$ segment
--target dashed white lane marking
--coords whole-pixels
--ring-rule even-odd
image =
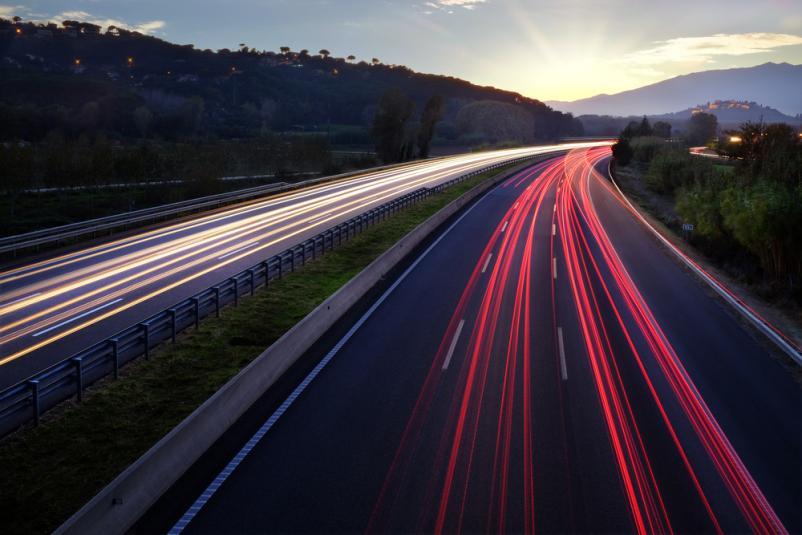
[[[508,221],[505,221],[503,224],[501,231],[502,233],[506,230],[508,223]]]
[[[517,208],[519,204],[517,201],[513,206],[513,210],[517,209]]]
[[[491,253],[489,253],[487,258],[485,262],[481,271],[483,273],[485,273],[488,267],[493,255],[492,251]]]
[[[553,278],[556,279],[557,277],[557,260],[555,256],[553,259]]]
[[[464,325],[465,320],[464,318],[460,320],[450,345],[445,359],[441,370],[447,370],[454,352],[457,343]]]
[[[221,260],[239,252],[253,247],[259,244],[261,242],[254,242],[254,243],[247,245],[229,252],[217,258],[219,260]]]
[[[558,327],[558,341],[560,361],[561,374],[563,381],[567,381],[568,378],[567,373],[567,367],[564,347],[563,332],[561,327]]]
[[[556,225],[554,222],[552,225],[552,236],[555,236],[556,234]]]
[[[41,331],[37,332],[31,336],[36,337],[59,328],[60,327],[70,323],[103,309],[115,304],[123,300],[123,298],[119,298],[114,300],[66,320]]]
[[[556,212],[557,207],[556,202],[553,207],[553,211]]]
[[[41,292],[38,292],[33,294],[13,300],[2,304],[2,306],[6,306],[10,305],[29,299],[37,296],[41,294]]]

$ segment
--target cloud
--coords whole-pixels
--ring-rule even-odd
[[[453,13],[453,8],[457,7],[469,10],[475,9],[478,5],[486,2],[486,0],[432,0],[424,2],[423,6],[428,9],[423,12],[426,14],[432,14],[435,10],[444,11],[448,13]]]
[[[24,6],[17,5],[17,6],[0,5],[0,17],[7,18],[20,14],[24,10]]]
[[[737,56],[770,52],[780,47],[802,44],[802,36],[774,33],[745,33],[743,34],[716,34],[711,36],[697,37],[682,37],[656,42],[654,47],[627,54],[621,61],[641,65],[654,65],[668,62],[707,63],[712,62],[715,56]]]
[[[81,10],[72,10],[70,11],[65,11],[59,14],[49,18],[58,22],[66,20],[75,20],[95,24],[105,28],[112,26],[138,32],[145,34],[153,34],[164,28],[166,24],[164,20],[155,20],[147,21],[137,24],[131,24],[117,19],[100,17]]]

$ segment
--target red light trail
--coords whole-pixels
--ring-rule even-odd
[[[573,356],[586,360],[621,488],[634,531],[641,533],[673,533],[672,512],[653,445],[644,434],[643,409],[632,403],[632,381],[637,380],[660,419],[648,422],[650,429],[658,425],[685,473],[675,476],[688,484],[684,499],[705,513],[708,523],[701,530],[723,533],[722,516],[710,494],[722,487],[740,512],[747,527],[758,533],[787,533],[783,525],[714,416],[617,253],[595,209],[591,187],[611,188],[594,167],[610,154],[607,147],[572,152],[519,173],[501,184],[499,191],[516,191],[518,197],[498,220],[458,299],[405,427],[371,515],[367,531],[383,531],[411,492],[423,497],[415,527],[420,531],[462,532],[469,517],[475,523],[477,507],[484,508],[483,523],[486,532],[536,531],[536,457],[533,407],[540,395],[534,386],[533,358],[548,358],[539,347],[557,347],[555,341],[534,338],[534,323],[546,321],[553,326],[555,340],[559,321],[576,322],[583,354]],[[551,309],[532,307],[534,292],[551,292]],[[568,289],[573,310],[558,310],[556,293]],[[711,467],[702,478],[699,456],[688,452],[704,451]],[[538,258],[537,243],[548,238],[550,258]],[[427,450],[425,442],[435,436],[436,447]],[[567,279],[565,288],[557,289],[556,278]],[[548,233],[538,232],[547,223]],[[543,273],[550,273],[545,287]],[[710,472],[719,478],[711,483]]]

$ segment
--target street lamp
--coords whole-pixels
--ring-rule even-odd
[[[742,142],[742,138],[738,136],[731,136],[728,140],[732,143],[738,143]]]

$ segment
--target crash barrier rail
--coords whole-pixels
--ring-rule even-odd
[[[73,223],[12,236],[0,237],[0,255],[9,254],[14,257],[18,251],[34,249],[50,244],[60,244],[75,238],[118,229],[150,223],[155,223],[182,214],[186,214],[218,208],[229,204],[251,200],[270,194],[285,192],[356,175],[384,170],[396,165],[387,165],[379,167],[290,183],[284,182],[275,183],[202,197],[154,207]],[[252,178],[258,178],[263,175],[257,175]]]
[[[256,288],[264,286],[336,247],[398,211],[476,175],[505,166],[523,162],[542,155],[531,155],[496,164],[476,170],[430,188],[421,188],[378,206],[328,229],[245,270],[95,344],[11,387],[0,392],[0,438],[31,421],[37,425],[43,413],[63,401],[74,396],[81,403],[86,387],[109,375],[118,378],[120,368],[130,361],[143,356],[148,359],[154,347],[168,340],[175,342],[177,334],[191,327],[198,327],[200,320],[213,314],[219,317],[221,308],[228,304],[237,305],[240,298],[247,294],[253,295]]]

